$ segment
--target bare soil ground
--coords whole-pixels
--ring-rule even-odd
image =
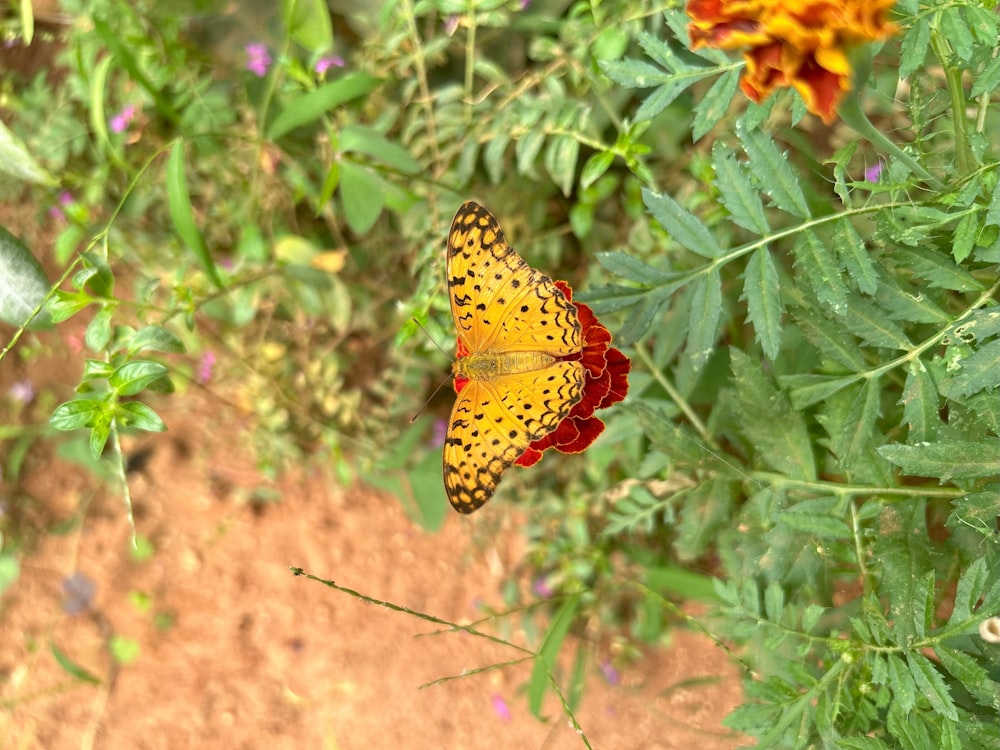
[[[481,618],[480,601],[500,607],[499,585],[518,558],[517,509],[499,502],[487,512],[508,514],[507,531],[484,543],[474,518],[451,516],[440,534],[425,534],[410,522],[395,499],[360,488],[336,488],[320,473],[284,478],[279,502],[261,505],[246,501],[255,488],[265,485],[239,439],[252,426],[213,412],[212,400],[190,393],[164,403],[169,433],[142,439],[151,452],[143,470],[132,475],[139,532],[151,539],[156,551],[144,562],[133,558],[121,495],[40,448],[29,453],[20,496],[29,513],[48,526],[76,517],[64,530],[42,534],[24,561],[21,576],[0,603],[0,748],[338,748],[584,748],[554,701],[547,705],[547,724],[530,716],[523,693],[531,665],[504,668],[420,689],[421,684],[520,656],[507,647],[455,631],[417,638],[436,629],[430,623],[362,601],[290,573],[293,565],[371,596],[462,623]],[[577,717],[594,748],[731,748],[738,743],[718,722],[740,699],[738,676],[721,651],[707,639],[679,629],[669,648],[650,650],[612,686],[594,667]],[[97,585],[91,610],[75,616],[64,613],[64,580],[80,571]],[[102,680],[99,686],[75,681],[55,661],[52,646]],[[138,658],[124,665],[110,657],[109,642],[117,635],[138,642]],[[46,361],[50,373],[78,367],[68,357],[65,366]],[[515,642],[530,645],[517,630],[506,635]],[[4,394],[13,372],[0,373]]]

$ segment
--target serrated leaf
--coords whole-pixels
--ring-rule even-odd
[[[906,664],[897,654],[888,654],[887,663],[889,679],[888,684],[895,698],[895,702],[903,712],[908,712],[914,708],[916,701],[916,687],[914,681]]]
[[[752,172],[762,186],[764,192],[771,197],[778,208],[796,217],[805,219],[810,217],[810,212],[796,174],[789,163],[786,156],[780,152],[771,137],[759,130],[747,130],[741,120],[737,125],[737,135],[750,159]]]
[[[344,103],[364,96],[375,89],[382,80],[359,72],[352,72],[339,79],[325,84],[314,90],[291,99],[287,103],[267,128],[266,135],[271,140],[277,140],[292,130],[310,123]]]
[[[738,408],[742,417],[742,430],[762,459],[774,469],[792,478],[807,480],[815,479],[815,461],[807,427],[801,413],[793,410],[784,395],[767,380],[758,363],[752,362],[747,354],[736,349],[731,349],[733,380],[737,395]]]
[[[878,306],[887,312],[890,320],[901,320],[911,323],[927,323],[948,325],[953,320],[953,316],[949,315],[936,304],[928,293],[921,291],[910,292],[908,288],[904,289],[894,283],[887,283],[879,282],[875,298]]]
[[[796,259],[795,268],[804,274],[819,301],[828,306],[836,315],[844,315],[847,311],[847,289],[842,280],[838,265],[830,252],[812,231],[806,230],[799,234],[793,246],[793,253]]]
[[[911,445],[894,444],[881,446],[876,451],[884,458],[900,467],[904,474],[912,476],[920,476],[938,479],[941,483],[956,479],[984,478],[997,475],[1000,471],[1000,459],[997,455],[996,446],[982,442],[958,441],[941,441]]]
[[[719,320],[722,312],[722,285],[720,271],[716,269],[710,273],[701,277],[695,284],[692,293],[687,342],[687,350],[693,371],[699,371],[714,352]]]
[[[840,324],[839,319],[821,315],[819,309],[805,308],[793,308],[793,314],[801,332],[822,354],[854,372],[860,372],[867,369],[867,364],[861,354],[857,340]]]
[[[855,375],[843,376],[832,376],[808,373],[784,376],[779,377],[779,382],[788,392],[793,406],[796,410],[801,410],[827,398],[844,388],[856,382],[859,378]]]
[[[958,714],[950,693],[942,677],[930,660],[921,654],[913,652],[907,652],[907,660],[916,685],[922,696],[928,700],[935,711],[939,714],[952,721],[958,721]]]
[[[507,149],[512,139],[508,133],[503,132],[498,134],[488,143],[483,151],[483,162],[490,180],[494,184],[498,184],[501,180],[505,171],[504,166],[504,158]]]
[[[866,294],[871,295],[875,293],[878,283],[878,275],[863,242],[849,221],[844,217],[837,221],[833,236],[833,248],[844,265],[849,275],[857,285],[859,290]]]
[[[950,394],[953,398],[966,398],[985,390],[993,390],[1000,387],[1000,338],[986,344],[969,356],[961,360],[961,370],[953,379]]]
[[[913,22],[903,39],[901,43],[901,53],[899,71],[900,80],[906,79],[916,70],[922,68],[924,60],[930,48],[930,31],[929,20],[931,16],[927,15],[913,16]]]
[[[962,217],[957,224],[953,235],[952,246],[952,256],[957,264],[966,260],[973,250],[979,231],[979,224],[977,214],[973,212]],[[1000,62],[1000,56],[996,59]]]
[[[975,277],[957,266],[951,256],[926,247],[906,247],[898,246],[893,249],[892,253],[897,262],[917,276],[927,281],[929,286],[962,292],[981,291],[985,288]]]
[[[59,182],[36,162],[22,142],[9,130],[4,122],[0,120],[0,171],[16,179],[35,184],[47,186],[56,186]]]
[[[626,58],[619,61],[604,60],[598,61],[598,65],[605,74],[616,83],[627,88],[649,88],[673,81],[678,88],[678,94],[684,88],[679,81],[674,81],[675,75],[671,72],[644,61],[631,58]]]
[[[222,282],[203,236],[196,223],[188,189],[185,170],[184,142],[178,138],[173,144],[167,166],[166,175],[169,212],[178,235],[195,257],[202,269],[217,288],[223,289]]]
[[[636,111],[634,117],[636,123],[642,123],[653,119],[677,99],[688,85],[675,80],[663,84],[655,89],[645,98],[640,106]]]
[[[49,292],[51,285],[41,265],[20,240],[0,226],[0,319],[14,326],[22,326],[27,322],[33,311],[42,304]],[[33,329],[48,328],[52,322],[49,310],[42,308],[27,327]]]
[[[850,331],[871,346],[883,347],[887,349],[899,349],[905,351],[914,346],[901,327],[886,316],[885,312],[866,299],[853,294],[847,301],[847,313],[844,317],[844,323]]]
[[[841,466],[847,470],[858,460],[864,450],[869,447],[874,434],[879,411],[880,390],[878,377],[872,377],[865,380],[858,394],[851,400],[851,404],[846,416],[832,442],[832,448],[840,460]]]
[[[781,342],[781,321],[783,308],[780,297],[779,277],[769,251],[764,246],[754,251],[745,269],[743,296],[748,306],[748,319],[754,326],[756,338],[764,353],[773,362],[778,354]]]
[[[689,250],[705,258],[712,259],[722,256],[723,252],[709,231],[699,219],[682,207],[668,195],[664,193],[656,193],[644,187],[642,191],[643,200],[649,212],[660,225],[678,243]]]
[[[824,538],[831,538],[848,539],[852,538],[852,532],[843,519],[835,518],[828,515],[787,511],[777,514],[778,522],[798,532]]]
[[[664,272],[622,251],[596,252],[595,257],[602,267],[611,273],[635,283],[651,286],[669,283],[677,281],[678,275]]]
[[[738,85],[740,71],[734,69],[726,71],[715,81],[694,109],[695,116],[691,126],[692,139],[697,142],[715,127],[718,122],[724,117],[732,103],[734,95]]]
[[[962,622],[971,619],[981,602],[984,587],[989,578],[989,571],[987,570],[985,558],[977,558],[971,562],[961,574],[956,587],[953,610],[949,621],[949,625]]]
[[[122,396],[130,396],[138,394],[153,382],[167,375],[168,371],[166,367],[160,363],[147,360],[135,360],[126,363],[115,370],[109,378],[109,384]]]
[[[764,597],[764,610],[768,620],[776,624],[780,624],[784,606],[784,592],[779,582],[773,580],[765,590]]]
[[[715,177],[714,183],[719,190],[721,203],[729,212],[733,221],[744,228],[759,235],[767,235],[770,230],[758,192],[752,186],[742,166],[737,162],[733,153],[724,147],[720,141],[713,145],[712,160]]]
[[[975,661],[973,657],[966,653],[944,646],[937,646],[934,651],[939,658],[943,667],[973,696],[977,703],[985,708],[995,710],[1000,706],[1000,686],[990,678],[988,671]]]
[[[938,415],[938,394],[932,378],[920,358],[909,363],[906,379],[900,401],[904,408],[903,421],[910,426],[908,438],[911,444],[916,444],[929,439],[941,421]]]

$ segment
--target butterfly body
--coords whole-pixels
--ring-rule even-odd
[[[487,209],[471,201],[462,205],[454,218],[448,240],[447,274],[452,313],[458,334],[460,356],[452,366],[459,392],[448,425],[443,455],[444,483],[449,500],[458,512],[470,513],[490,499],[505,469],[515,462],[531,443],[551,433],[582,397],[585,374],[581,361],[582,333],[576,310],[550,278],[532,268],[510,247],[496,220]]]

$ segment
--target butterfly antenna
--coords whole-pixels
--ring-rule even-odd
[[[410,424],[414,423],[445,384],[451,379],[450,375],[443,379],[420,408],[409,420]],[[427,338],[437,349],[450,358],[450,356],[429,333],[425,327],[414,317],[410,319],[424,334]]]

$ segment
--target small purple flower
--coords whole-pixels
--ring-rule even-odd
[[[36,393],[33,383],[30,379],[26,378],[12,384],[8,391],[9,396],[14,400],[24,405],[30,404],[34,400]]]
[[[63,606],[64,612],[71,615],[78,615],[90,609],[96,589],[95,581],[78,571],[69,577],[63,580],[62,585],[64,595]]]
[[[324,74],[328,70],[332,67],[342,68],[346,65],[344,59],[338,55],[324,55],[317,60],[314,67],[315,72],[320,75]]]
[[[272,61],[268,51],[266,45],[258,43],[250,43],[245,46],[245,52],[247,56],[246,68],[258,77],[263,77],[265,76]]]
[[[614,685],[620,684],[621,678],[619,671],[606,659],[600,666],[600,669],[604,677],[609,684]]]
[[[444,22],[445,33],[449,36],[453,35],[457,29],[460,21],[459,15],[451,15]]]
[[[443,447],[446,439],[448,423],[445,419],[436,419],[433,423],[431,429],[431,434],[428,441],[430,448],[439,448]]]
[[[135,117],[136,109],[134,105],[127,105],[117,114],[112,117],[110,121],[110,128],[113,133],[121,133],[126,130]]]
[[[547,599],[552,597],[554,592],[550,586],[547,578],[543,576],[535,579],[532,585],[532,592],[537,596],[543,599]]]
[[[216,357],[212,351],[206,351],[202,356],[196,375],[196,381],[201,384],[208,383],[212,376],[214,365],[216,362]]]
[[[53,219],[65,220],[66,217],[63,208],[72,205],[75,201],[73,195],[68,191],[62,191],[58,197],[58,204],[49,208],[49,214]]]
[[[531,0],[520,0],[520,9],[522,10],[526,10],[531,4]]]
[[[883,166],[880,160],[879,162],[865,169],[864,173],[864,177],[867,182],[876,183],[879,181],[880,176]]]
[[[493,709],[500,720],[506,722],[511,720],[512,716],[511,712],[505,700],[499,694],[494,693],[491,698]]]

